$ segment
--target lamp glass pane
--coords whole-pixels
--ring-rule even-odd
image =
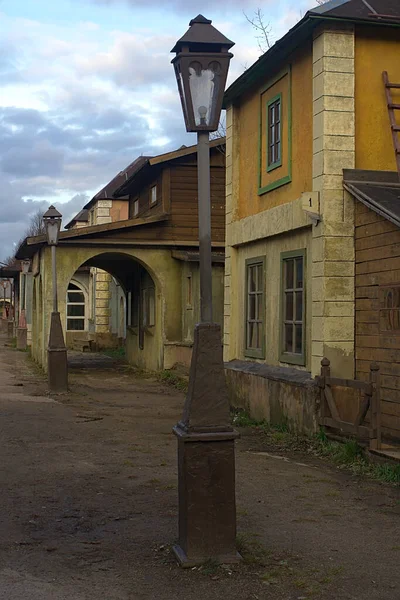
[[[197,127],[203,125],[208,126],[212,122],[215,109],[215,101],[217,100],[220,81],[220,77],[219,73],[220,65],[214,61],[205,70],[199,62],[193,62],[189,67],[189,82],[195,122]]]
[[[46,222],[46,227],[48,242],[51,246],[57,244],[58,238],[59,228],[59,223],[56,219],[51,219]]]

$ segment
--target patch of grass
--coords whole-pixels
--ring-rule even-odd
[[[347,468],[357,475],[365,475],[384,482],[400,485],[400,465],[388,463],[384,464],[376,464],[370,461],[366,455],[364,449],[358,444],[356,440],[347,440],[343,443],[326,440],[321,442],[321,438],[315,438],[313,449],[317,455],[333,460],[338,466]]]
[[[164,370],[156,374],[158,380],[171,386],[180,391],[186,392],[188,388],[188,380],[185,378],[170,370]]]
[[[101,353],[112,358],[121,360],[125,360],[126,358],[126,351],[124,346],[121,346],[117,348],[112,348],[103,350]]]
[[[325,431],[321,428],[316,435],[301,435],[291,432],[289,420],[284,420],[278,425],[272,425],[262,420],[254,420],[244,409],[234,409],[232,413],[232,424],[237,427],[258,429],[259,434],[265,434],[268,445],[280,450],[302,451],[329,460],[341,468],[347,469],[356,475],[367,476],[380,481],[400,486],[400,464],[377,464],[371,461],[365,452],[364,448],[354,439],[344,439],[343,442],[331,441],[327,436]],[[312,475],[303,474],[305,478],[314,479]]]
[[[245,410],[240,409],[236,409],[232,411],[232,423],[234,426],[246,428],[259,427],[264,425],[266,421],[259,421],[252,418],[250,416]]]
[[[216,561],[212,559],[208,559],[200,568],[199,570],[205,575],[212,576],[210,575],[215,575],[218,571],[220,567],[219,563]]]
[[[261,543],[254,539],[255,536],[252,536],[244,534],[238,534],[236,541],[237,550],[242,557],[245,564],[260,566],[266,566],[270,555],[270,553]]]

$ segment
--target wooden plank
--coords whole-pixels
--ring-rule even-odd
[[[357,323],[379,323],[379,311],[357,311],[356,313],[356,317]]]
[[[389,402],[398,403],[400,402],[400,391],[398,390],[389,389],[381,387],[381,399]]]
[[[378,222],[380,222],[385,218],[372,211],[371,209],[370,211],[362,213],[363,214],[357,214],[355,222],[355,226],[358,227]]]
[[[335,386],[347,387],[355,389],[359,389],[365,391],[370,392],[370,386],[361,381],[336,378],[327,377],[325,379],[326,385]]]
[[[365,205],[362,203],[356,200],[355,207],[356,216],[369,212],[374,212]]]
[[[385,246],[372,249],[360,250],[356,250],[356,263],[369,262],[374,260],[383,259],[387,258],[400,257],[400,239],[399,242]]]
[[[400,432],[400,417],[396,417],[398,416],[383,414],[382,411],[380,417],[382,426],[385,427],[389,428],[398,432]]]
[[[356,317],[356,334],[359,335],[378,335],[379,333],[379,324],[377,323],[370,323],[358,322]]]
[[[400,283],[400,269],[397,269],[393,271],[387,271],[379,273],[370,273],[366,274],[356,275],[355,280],[355,285],[360,286],[383,285],[395,283]]]
[[[371,362],[377,361],[378,363],[382,362],[386,362],[395,363],[400,362],[400,351],[395,349],[369,348],[356,348],[356,359],[367,360]]]
[[[369,396],[365,396],[362,401],[358,414],[355,421],[355,424],[357,427],[361,426],[365,419],[367,415],[368,411],[370,407],[370,403],[371,397]]]
[[[400,269],[400,261],[399,257],[391,257],[393,258],[388,258],[370,261],[356,264],[356,275],[359,275],[369,273],[380,273],[384,271],[392,271],[396,269]]]
[[[340,416],[337,409],[335,401],[333,397],[331,388],[327,385],[326,385],[324,389],[325,397],[327,401],[331,414],[334,419],[340,420]]]
[[[364,426],[359,426],[357,427],[353,424],[342,421],[338,421],[327,417],[325,417],[322,424],[329,427],[337,429],[345,433],[356,436],[357,435],[362,438],[368,439],[370,434],[369,428]]]
[[[400,402],[390,402],[382,400],[381,401],[381,413],[388,416],[394,416],[400,418]]]
[[[381,361],[379,363],[381,375],[398,376],[399,370],[399,363],[388,361],[385,362]],[[369,373],[371,361],[371,359],[357,358],[356,363],[357,378],[360,378],[360,373]]]
[[[356,299],[369,298],[369,299],[378,298],[379,296],[379,286],[358,286],[360,287],[356,287],[355,291],[356,295]]]
[[[356,348],[377,348],[390,349],[395,348],[400,349],[400,336],[382,335],[375,336],[361,335],[356,336]]]
[[[395,231],[398,232],[399,228],[395,225],[384,219],[383,221],[364,226],[356,227],[355,231],[355,235],[356,239],[374,236],[383,233],[387,233]]]
[[[379,310],[380,306],[379,305],[379,299],[377,298],[374,298],[370,299],[357,299],[356,302],[356,311],[374,311]]]
[[[400,362],[398,365],[398,376],[392,375],[381,374],[381,386],[387,388],[387,389],[400,390]]]
[[[399,243],[400,237],[400,230],[397,229],[396,231],[386,232],[370,237],[362,238],[356,240],[355,243],[356,251],[363,250],[371,248],[378,248],[389,245]]]

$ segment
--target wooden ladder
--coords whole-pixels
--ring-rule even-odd
[[[400,89],[400,83],[390,83],[389,78],[387,71],[384,71],[382,74],[384,83],[387,102],[389,116],[396,158],[397,168],[400,181],[400,139],[399,141],[400,126],[397,122],[395,114],[395,110],[400,110],[400,103],[394,103],[391,90],[394,89]]]

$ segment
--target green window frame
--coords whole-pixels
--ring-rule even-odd
[[[245,349],[244,353],[246,357],[257,358],[265,358],[265,257],[257,257],[246,260],[245,265]]]
[[[280,323],[280,361],[285,363],[305,366],[306,362],[306,262],[306,250],[303,249],[294,251],[281,253],[281,300]]]
[[[269,192],[292,182],[292,75],[291,64],[288,67],[282,70],[265,85],[260,91],[258,146],[258,196],[261,196]],[[265,141],[263,134],[265,130],[265,123],[263,126],[263,117],[266,106],[263,100],[263,94],[287,75],[289,77],[287,102],[284,103],[286,111],[282,112],[282,100],[281,104],[281,159],[279,164],[269,166],[268,155],[268,146],[266,156],[266,166],[263,167],[263,145]],[[262,182],[262,178],[264,171],[269,172],[278,167],[286,168],[283,159],[282,143],[287,150],[287,157],[288,161],[287,168],[287,174],[275,181],[263,186]],[[283,136],[283,120],[287,118],[287,135]],[[281,93],[267,102],[267,112],[269,103],[277,100]],[[267,139],[268,141],[268,111],[266,114]]]
[[[280,92],[268,102],[266,107],[267,113],[266,117],[267,131],[266,140],[267,138],[267,172],[270,172],[275,169],[282,166],[282,95]]]

